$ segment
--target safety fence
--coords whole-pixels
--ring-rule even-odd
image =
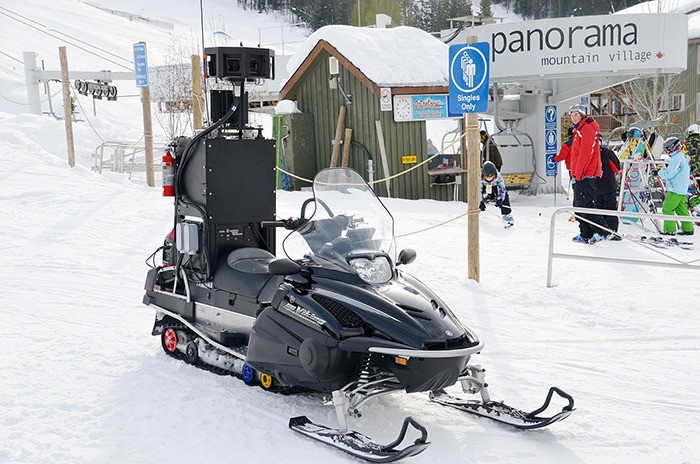
[[[91,168],[95,172],[100,173],[104,170],[121,173],[127,173],[130,175],[135,172],[146,172],[145,145],[143,141],[128,142],[124,141],[105,141],[98,146],[92,156],[93,164]],[[154,152],[165,152],[166,146],[164,145],[154,145]],[[159,171],[161,167],[160,163],[154,163],[154,169]]]
[[[584,214],[611,216],[617,216],[621,218],[633,218],[639,220],[668,220],[679,221],[681,217],[673,215],[654,214],[572,207],[562,207],[553,212],[550,222],[550,230],[547,272],[547,287],[552,287],[553,264],[554,258],[576,260],[609,262],[684,269],[691,269],[700,270],[700,253],[690,253],[683,253],[683,257],[679,258],[679,253],[671,253],[674,248],[662,249],[642,240],[640,236],[615,232],[605,227],[600,227],[605,231],[617,235],[623,239],[653,252],[660,258],[656,261],[648,259],[635,259],[605,256],[596,256],[554,252],[556,221],[557,217],[565,213],[574,214],[579,221],[584,221],[596,226],[601,226],[579,215]],[[698,219],[688,216],[686,220],[691,221]],[[656,234],[649,232],[651,236]]]

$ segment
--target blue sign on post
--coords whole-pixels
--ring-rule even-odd
[[[449,112],[454,115],[479,112],[485,112],[488,107],[489,67],[490,46],[488,42],[477,42],[461,45],[452,45],[449,49]]]
[[[546,105],[544,114],[545,136],[545,149],[546,171],[546,176],[557,176],[557,163],[553,160],[557,153],[558,144],[557,135],[557,109],[556,105]]]
[[[136,87],[148,87],[149,84],[148,79],[147,52],[145,42],[138,42],[133,45],[134,59],[136,82]]]

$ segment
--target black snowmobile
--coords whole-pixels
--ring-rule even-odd
[[[338,429],[313,423],[305,416],[289,419],[293,430],[372,462],[388,462],[421,453],[429,444],[426,429],[416,420],[408,416],[396,440],[384,446],[347,427],[347,416],[360,417],[362,407],[372,398],[402,391],[413,393],[426,392],[432,401],[526,429],[543,427],[567,417],[574,411],[572,397],[553,386],[542,407],[529,413],[490,400],[482,367],[469,363],[472,355],[481,351],[484,343],[456,318],[444,302],[420,281],[397,268],[416,259],[414,250],[396,251],[392,216],[357,172],[346,168],[322,170],[314,178],[313,197],[302,204],[300,217],[278,221],[275,216],[275,154],[273,141],[239,132],[236,137],[225,137],[222,124],[234,113],[234,107],[222,119],[192,139],[181,139],[172,146],[178,171],[175,177],[175,227],[162,248],[163,263],[148,271],[144,301],[157,311],[153,334],[160,337],[165,353],[212,371],[237,375],[244,381],[272,391],[287,392],[302,390],[329,393],[338,416]],[[285,242],[285,253],[299,255],[300,259],[275,258],[276,227],[292,230]],[[554,415],[542,416],[555,392],[568,403]],[[448,395],[443,389],[459,382],[466,393],[481,395],[471,400]],[[400,447],[411,425],[421,435],[413,443]],[[306,218],[306,208],[314,212]]]

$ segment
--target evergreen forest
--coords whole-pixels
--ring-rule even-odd
[[[273,0],[236,0],[239,5],[247,9],[262,11],[280,11],[305,24],[313,30],[332,24],[345,24],[359,26],[365,26],[375,24],[375,14],[384,13],[392,18],[392,26],[406,25],[416,27],[429,32],[436,32],[450,28],[449,19],[472,15],[488,17],[492,16],[492,2],[501,6],[514,13],[527,19],[534,19],[607,14],[638,4],[639,0],[589,0],[585,1],[561,0],[479,0],[478,7],[465,0]]]

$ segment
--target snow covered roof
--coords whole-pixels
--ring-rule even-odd
[[[385,29],[379,28],[365,28],[342,25],[332,25],[320,28],[310,36],[306,40],[291,58],[287,66],[287,71],[291,77],[290,82],[295,80],[295,74],[318,46],[325,46],[332,55],[339,54],[346,59],[369,79],[379,87],[407,87],[448,86],[448,46],[428,33],[419,29],[405,26]]]
[[[689,16],[688,21],[688,39],[693,39],[700,38],[700,0],[653,0],[644,2],[616,12],[616,14],[664,13],[674,13],[685,14]]]

